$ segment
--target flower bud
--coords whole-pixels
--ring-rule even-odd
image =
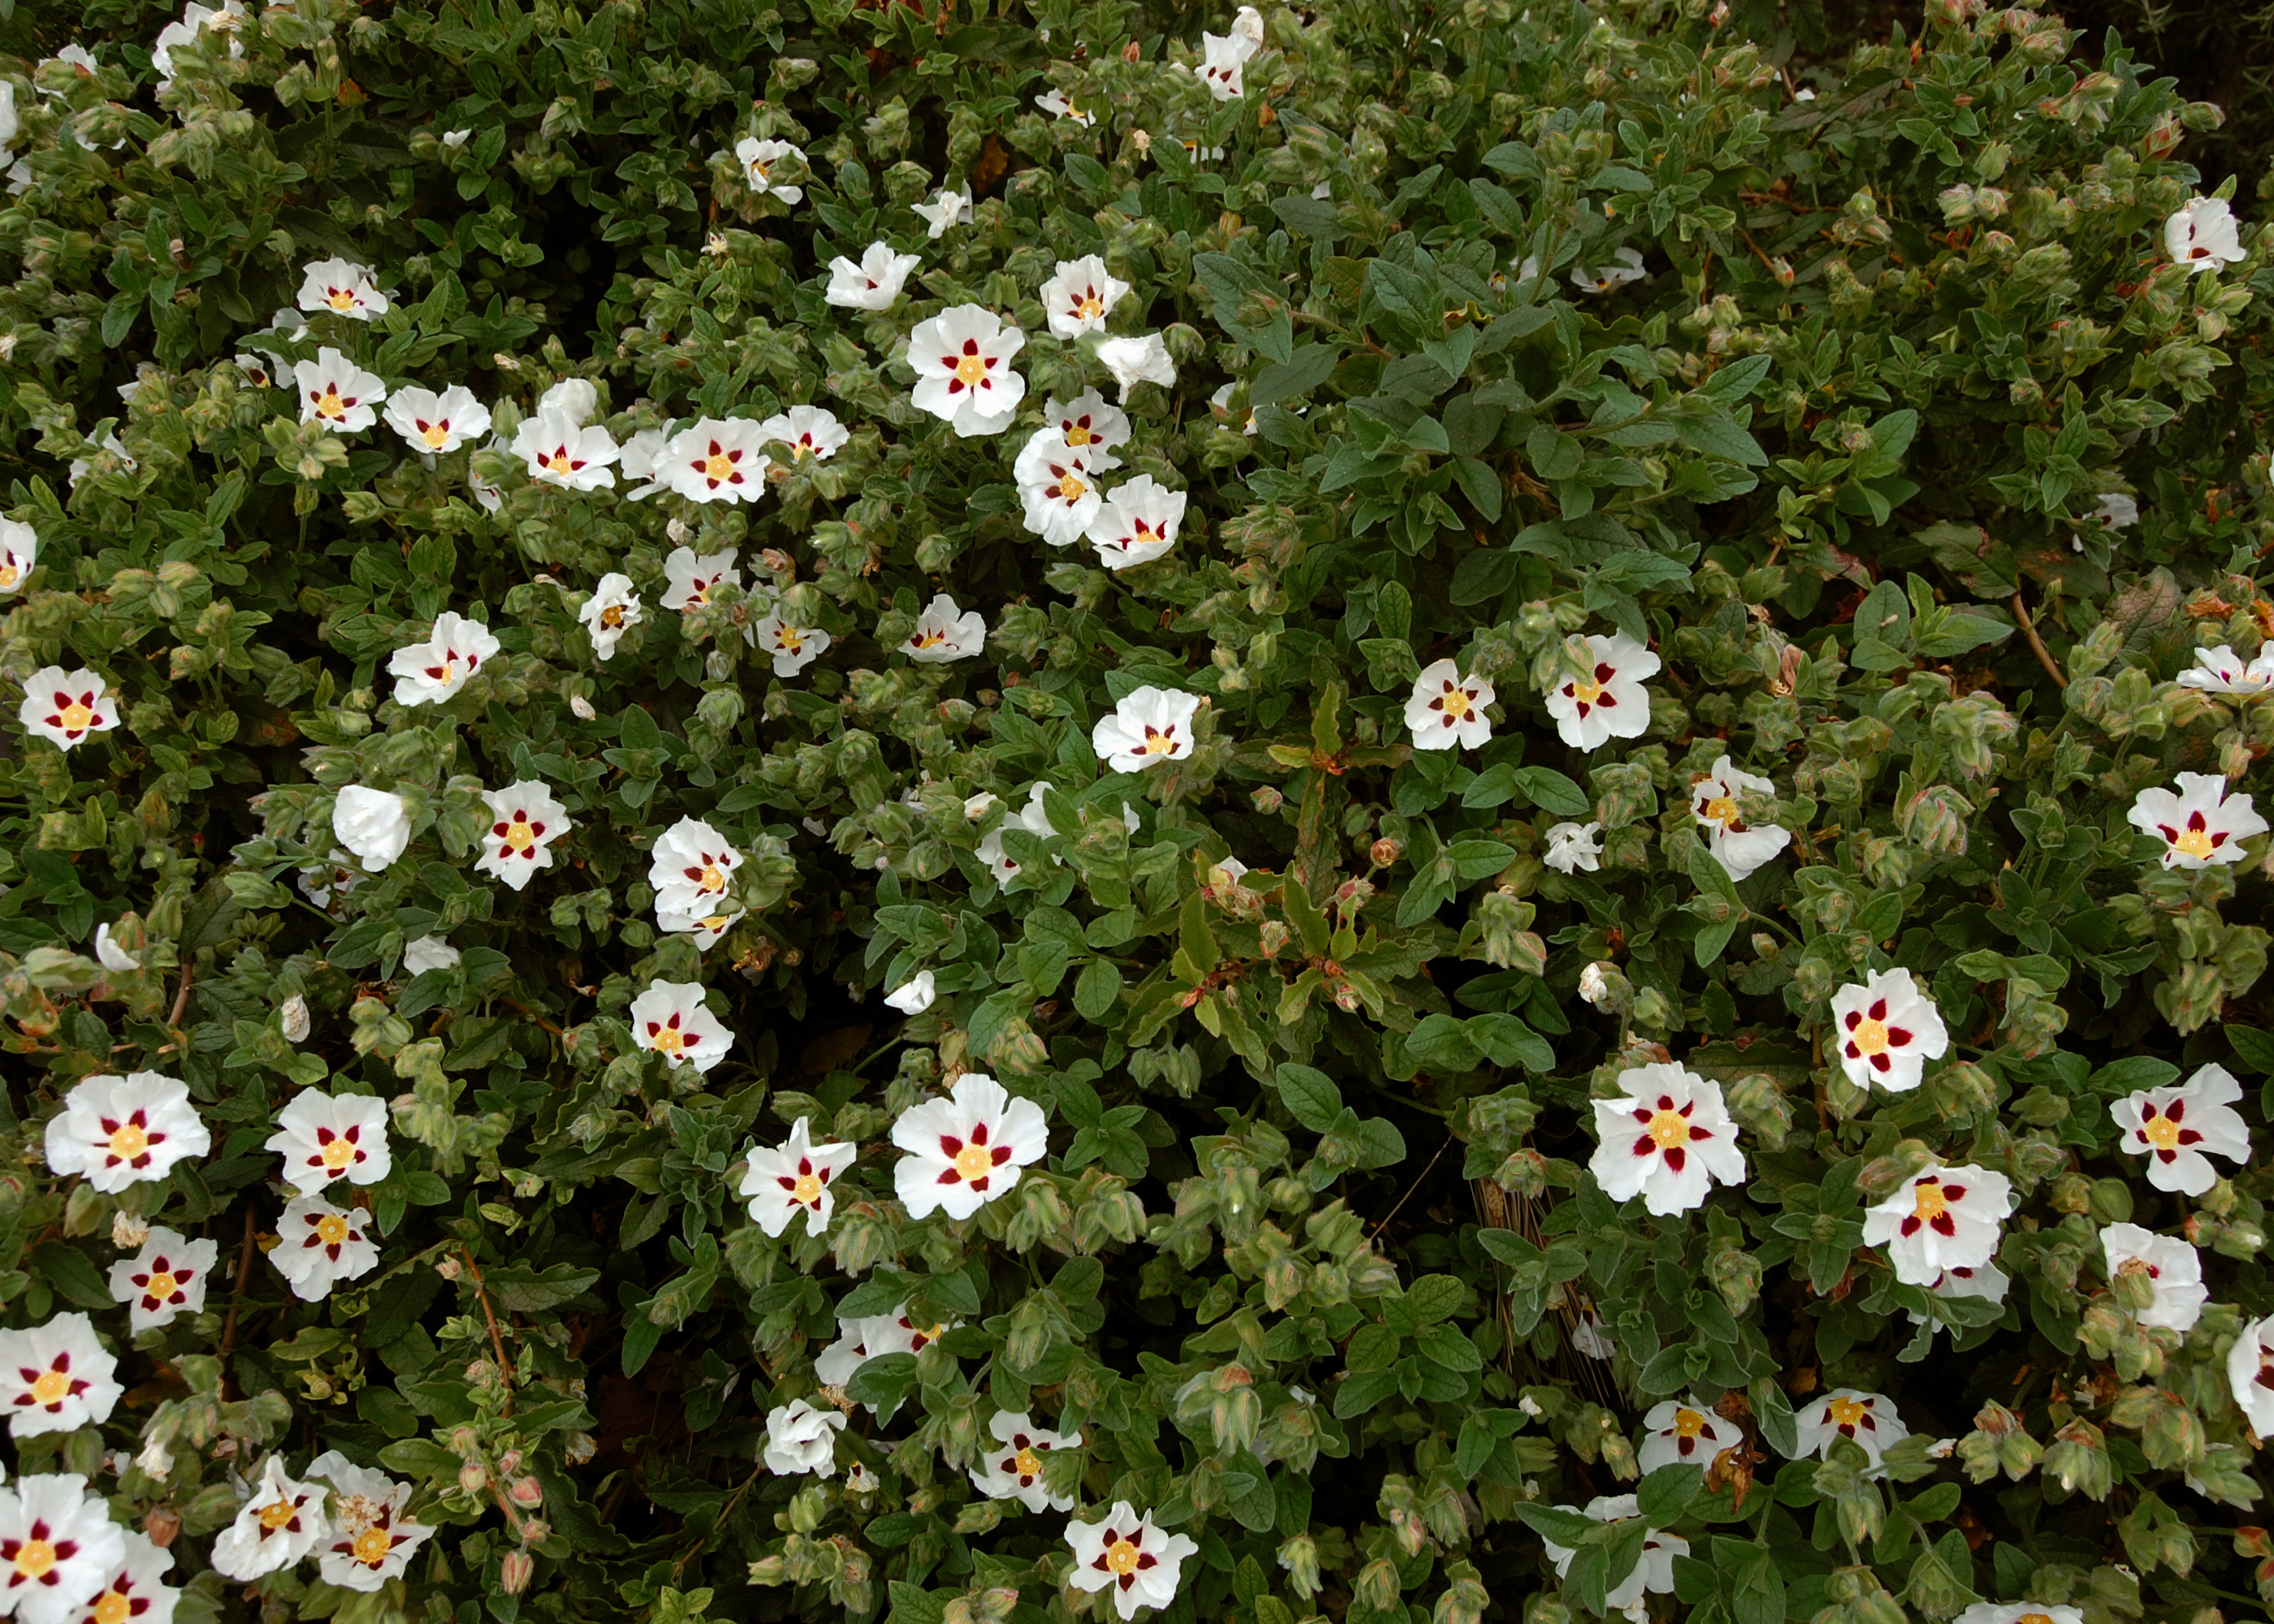
[[[1277,814],[1284,805],[1284,794],[1276,786],[1266,785],[1257,787],[1251,794],[1252,804],[1258,812],[1266,815]]]
[[[516,1449],[509,1449],[500,1456],[497,1462],[497,1470],[502,1474],[510,1476],[519,1470],[523,1458],[522,1451]]]
[[[171,1507],[162,1505],[152,1508],[145,1517],[144,1530],[153,1544],[162,1549],[169,1547],[181,1532],[182,1518]]]
[[[1396,863],[1404,853],[1404,842],[1390,837],[1382,837],[1373,841],[1368,851],[1370,863],[1375,868],[1387,868]]]
[[[297,1044],[305,1041],[310,1034],[312,1025],[309,1009],[304,996],[295,995],[284,1002],[280,1013],[280,1023],[282,1034],[288,1041]]]
[[[1320,1559],[1316,1545],[1308,1533],[1295,1535],[1283,1542],[1277,1552],[1278,1565],[1287,1573],[1289,1587],[1299,1599],[1307,1602],[1317,1594],[1321,1587]]]
[[[525,1550],[516,1550],[506,1553],[501,1560],[500,1583],[501,1590],[508,1595],[519,1595],[526,1590],[533,1577],[535,1559]]]
[[[517,1506],[526,1508],[534,1508],[541,1506],[544,1497],[543,1485],[532,1476],[526,1476],[513,1479],[508,1489],[508,1497]]]
[[[478,1493],[489,1485],[489,1475],[486,1467],[478,1462],[469,1461],[462,1466],[458,1475],[459,1485],[462,1490],[470,1493]]]
[[[588,698],[579,694],[571,694],[568,703],[573,714],[580,719],[588,721],[595,719],[598,712]]]

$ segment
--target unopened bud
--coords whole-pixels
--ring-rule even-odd
[[[310,1034],[312,1025],[309,1009],[304,996],[294,995],[285,1002],[280,1013],[281,1030],[287,1041],[296,1044],[305,1041]]]
[[[501,1588],[508,1594],[517,1595],[526,1590],[534,1575],[534,1558],[524,1550],[516,1550],[506,1553],[501,1559],[500,1575]]]
[[[509,1476],[517,1470],[523,1460],[522,1451],[511,1448],[501,1455],[497,1462],[497,1469],[502,1474]]]
[[[1284,794],[1274,786],[1264,785],[1252,792],[1251,801],[1257,812],[1268,815],[1277,814],[1284,806]]]
[[[446,1281],[456,1281],[463,1273],[463,1264],[456,1258],[447,1255],[437,1259],[434,1265],[437,1274]]]
[[[1374,868],[1387,868],[1396,863],[1404,853],[1404,842],[1390,837],[1383,837],[1374,841],[1369,847],[1369,861]]]
[[[178,1513],[168,1506],[161,1505],[152,1508],[146,1516],[143,1530],[153,1544],[162,1549],[169,1547],[181,1532],[182,1520]]]
[[[568,703],[573,714],[580,719],[589,721],[597,718],[597,710],[589,700],[581,695],[572,694]]]
[[[470,1493],[478,1493],[486,1487],[489,1482],[489,1473],[481,1462],[470,1461],[461,1467],[458,1477],[461,1490]]]
[[[510,1499],[516,1505],[526,1508],[536,1508],[543,1504],[544,1493],[542,1485],[532,1476],[524,1476],[512,1480],[508,1492]]]

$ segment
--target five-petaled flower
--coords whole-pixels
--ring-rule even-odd
[[[1679,1536],[1646,1528],[1638,1564],[1623,1581],[1609,1589],[1603,1600],[1606,1612],[1631,1613],[1647,1594],[1665,1594],[1674,1590],[1674,1560],[1689,1553],[1690,1543]],[[1637,1495],[1600,1496],[1580,1509],[1563,1505],[1556,1508],[1568,1512],[1577,1509],[1592,1521],[1608,1523],[1638,1520],[1641,1515]],[[1577,1551],[1543,1538],[1543,1545],[1560,1578],[1567,1574]]]
[[[325,1488],[320,1483],[295,1481],[285,1473],[281,1457],[269,1456],[251,1495],[241,1507],[234,1522],[215,1538],[212,1552],[213,1567],[222,1577],[245,1583],[290,1566],[313,1552],[328,1538],[331,1527],[324,1513]]]
[[[522,424],[510,447],[515,455],[523,457],[529,475],[538,482],[582,492],[614,486],[614,467],[621,450],[602,426],[585,425],[569,412],[558,407],[539,411]]]
[[[661,601],[661,607],[683,613],[708,605],[712,590],[721,584],[742,586],[742,575],[736,561],[739,549],[728,546],[715,553],[699,555],[683,545],[665,557],[666,588]]]
[[[1105,568],[1118,571],[1163,556],[1173,545],[1187,505],[1187,493],[1164,487],[1147,474],[1122,484],[1107,495],[1088,525],[1086,534]]]
[[[408,804],[402,795],[357,784],[343,787],[335,798],[332,823],[335,836],[369,872],[380,873],[399,859],[407,846],[411,832]]]
[[[1029,1101],[1012,1098],[993,1078],[970,1071],[956,1079],[947,1098],[925,1101],[905,1110],[891,1132],[892,1142],[907,1154],[895,1168],[896,1188],[912,1219],[943,1210],[950,1219],[965,1220],[1017,1185],[1023,1167],[1042,1158],[1047,1150],[1047,1125],[1041,1109]]]
[[[1663,1402],[1653,1408],[1644,1418],[1645,1436],[1636,1456],[1644,1475],[1668,1464],[1692,1463],[1710,1467],[1722,1451],[1743,1442],[1739,1429],[1717,1418],[1710,1407],[1693,1396]]]
[[[1542,860],[1547,867],[1567,875],[1577,870],[1598,872],[1603,847],[1600,838],[1601,826],[1599,821],[1582,824],[1576,822],[1561,822],[1550,827],[1545,834],[1547,845]]]
[[[1043,1482],[1043,1459],[1052,1452],[1078,1449],[1081,1444],[1080,1434],[1061,1434],[1035,1425],[1028,1412],[997,1412],[989,1425],[997,1446],[983,1452],[969,1474],[975,1486],[990,1499],[1017,1499],[1030,1511],[1070,1511],[1077,1502],[1073,1495],[1053,1495]]]
[[[1977,1268],[1992,1261],[1999,1248],[2002,1222],[2013,1211],[2013,1187],[2004,1174],[1971,1165],[1945,1167],[1931,1164],[1905,1181],[1888,1199],[1867,1210],[1863,1236],[1866,1245],[1886,1245],[1898,1281],[1911,1285],[1931,1286],[1946,1268]]]
[[[807,162],[803,151],[788,141],[746,138],[736,143],[735,156],[752,191],[760,197],[770,195],[793,206],[802,200],[804,192],[800,185],[775,181],[772,175],[785,159],[794,158],[800,165]]]
[[[1255,51],[1253,44],[1239,33],[1221,37],[1203,31],[1201,61],[1198,74],[1219,102],[1240,99],[1244,93],[1244,66]]]
[[[298,310],[310,312],[328,312],[369,322],[386,313],[391,304],[377,286],[369,267],[339,258],[331,258],[305,266],[297,300]]]
[[[1127,403],[1129,390],[1140,382],[1153,382],[1165,388],[1174,384],[1177,376],[1174,362],[1158,333],[1139,336],[1109,338],[1098,343],[1095,353],[1118,385],[1120,402]]]
[[[1546,694],[1546,708],[1556,723],[1560,738],[1568,745],[1592,752],[1613,739],[1639,738],[1645,732],[1650,719],[1649,695],[1642,682],[1662,668],[1659,655],[1622,632],[1608,637],[1591,635],[1583,639],[1589,654],[1590,675],[1585,679],[1567,674]]]
[[[850,440],[850,434],[832,412],[825,408],[799,403],[761,422],[760,432],[767,443],[779,443],[787,448],[792,467],[831,458]]]
[[[1104,329],[1106,318],[1115,304],[1130,291],[1130,284],[1111,275],[1101,257],[1092,254],[1072,260],[1059,260],[1052,275],[1043,283],[1039,293],[1050,330],[1055,336],[1069,339]]]
[[[619,571],[604,574],[579,611],[578,618],[591,639],[596,658],[604,662],[611,658],[625,633],[643,619],[644,609],[630,576]]]
[[[2229,1353],[2226,1366],[2232,1395],[2257,1438],[2274,1436],[2274,1314],[2246,1323]]]
[[[2177,775],[2178,793],[2157,786],[2140,790],[2127,818],[2135,828],[2165,842],[2160,861],[2165,868],[2197,869],[2241,861],[2243,842],[2268,831],[2268,822],[2255,811],[2250,794],[2227,793],[2225,778],[2220,774],[2181,772]]]
[[[1082,536],[1099,515],[1103,496],[1086,454],[1066,448],[1057,429],[1045,426],[1031,438],[1013,463],[1013,477],[1021,500],[1023,524],[1050,545],[1065,546]]]
[[[1067,120],[1084,126],[1095,125],[1096,117],[1088,111],[1073,98],[1055,88],[1035,98],[1036,108],[1056,117]]]
[[[1100,474],[1120,466],[1114,448],[1127,443],[1132,434],[1130,419],[1121,409],[1106,402],[1096,390],[1085,390],[1064,403],[1054,397],[1045,400],[1043,428],[1028,443],[1029,452],[1054,435],[1058,447],[1085,459],[1088,467]]]
[[[393,1164],[387,1131],[388,1104],[376,1097],[308,1089],[296,1095],[277,1115],[277,1130],[263,1147],[284,1158],[283,1178],[301,1195],[312,1194],[341,1183],[366,1186],[386,1179]]]
[[[2246,695],[2274,691],[2274,644],[2263,645],[2259,653],[2246,663],[2229,645],[2222,644],[2215,648],[2195,650],[2195,666],[2180,673],[2174,680],[2178,687],[2232,695]]]
[[[435,617],[428,640],[396,650],[389,659],[388,672],[397,679],[394,698],[404,707],[441,703],[454,696],[500,650],[500,644],[486,625],[446,611]]]
[[[667,445],[660,468],[673,491],[695,502],[756,502],[764,494],[770,461],[763,450],[769,438],[764,423],[742,418],[704,418],[677,433]]]
[[[2133,1280],[2143,1286],[2148,1305],[2133,1309],[2138,1323],[2143,1327],[2166,1328],[2183,1334],[2195,1327],[2209,1298],[2202,1281],[2200,1254],[2195,1245],[2181,1237],[2160,1235],[2130,1222],[2108,1224],[2100,1231],[2107,1278],[2113,1288]]]
[[[316,1301],[326,1297],[337,1282],[359,1278],[379,1265],[379,1248],[365,1233],[373,1215],[363,1207],[336,1208],[321,1194],[304,1194],[289,1202],[278,1222],[279,1243],[268,1256],[301,1300]]]
[[[858,262],[841,255],[832,259],[825,298],[830,305],[876,312],[889,309],[900,296],[908,276],[922,262],[920,255],[897,253],[885,242],[870,244]]]
[[[50,1170],[59,1175],[79,1174],[95,1191],[114,1195],[133,1184],[162,1179],[178,1162],[209,1153],[211,1136],[193,1107],[185,1083],[151,1071],[124,1075],[98,1074],[87,1077],[67,1094],[63,1109],[47,1122],[44,1139],[45,1156]]]
[[[1592,1101],[1599,1145],[1589,1166],[1605,1193],[1621,1202],[1640,1195],[1649,1214],[1664,1217],[1689,1211],[1702,1204],[1714,1184],[1742,1184],[1747,1177],[1744,1158],[1736,1145],[1736,1126],[1727,1111],[1721,1086],[1678,1064],[1660,1063],[1623,1070],[1615,1079],[1622,1094]]]
[[[2219,1176],[2209,1157],[2214,1154],[2242,1165],[2249,1160],[2251,1145],[2248,1124],[2233,1106],[2244,1094],[2240,1083],[2219,1064],[2203,1065],[2182,1084],[2137,1092],[2111,1102],[2110,1114],[2121,1131],[2118,1147],[2127,1154],[2148,1156],[2148,1182],[2157,1190],[2199,1197],[2210,1190]]]
[[[1949,1036],[1932,999],[1917,989],[1908,968],[1869,973],[1864,984],[1843,986],[1830,1000],[1841,1068],[1853,1084],[1893,1093],[1908,1092],[1920,1086],[1926,1060],[1940,1058],[1949,1048]]]
[[[520,780],[501,789],[482,793],[491,817],[482,838],[483,851],[475,866],[517,891],[525,888],[538,870],[553,866],[551,846],[576,827],[574,821],[546,785],[537,780]]]
[[[693,1064],[698,1071],[706,1071],[723,1060],[733,1038],[732,1031],[708,1011],[701,984],[656,981],[630,1003],[629,1017],[636,1047],[661,1054],[673,1071],[684,1063]]]
[[[1165,1532],[1156,1524],[1149,1511],[1141,1516],[1127,1501],[1116,1501],[1098,1522],[1070,1522],[1064,1536],[1075,1558],[1068,1583],[1086,1591],[1110,1590],[1118,1618],[1131,1620],[1140,1607],[1167,1608],[1176,1598],[1183,1560],[1198,1553],[1199,1545],[1186,1536]]]
[[[377,1470],[356,1466],[336,1451],[327,1451],[310,1463],[307,1477],[329,1483],[333,1491],[327,1535],[316,1545],[320,1576],[328,1583],[355,1591],[375,1592],[401,1573],[434,1530],[408,1516],[405,1510],[413,1485],[391,1479]]]
[[[884,1002],[898,1012],[911,1016],[922,1014],[931,1007],[937,997],[936,976],[930,969],[919,970],[909,981],[894,989],[885,996]]]
[[[124,1389],[115,1379],[116,1359],[103,1348],[86,1312],[58,1313],[37,1327],[0,1330],[0,1413],[7,1417],[11,1437],[19,1440],[47,1432],[68,1432],[108,1420]]]
[[[825,1230],[834,1205],[833,1183],[853,1166],[858,1153],[854,1144],[834,1141],[813,1144],[808,1118],[802,1114],[792,1124],[787,1138],[779,1147],[752,1147],[738,1192],[749,1200],[749,1214],[768,1237],[779,1237],[794,1217],[802,1213],[808,1236],[818,1236]]]
[[[1775,791],[1772,780],[1736,768],[1727,755],[1718,757],[1710,773],[1693,781],[1690,793],[1692,811],[1698,826],[1705,831],[1709,850],[1734,881],[1743,881],[1784,850],[1791,839],[1790,832],[1777,825],[1752,826],[1746,822],[1739,806],[1745,793],[1770,795]]]
[[[109,693],[103,677],[85,668],[67,672],[60,666],[45,666],[27,677],[18,718],[27,733],[46,739],[67,751],[95,733],[107,733],[119,725],[119,710]]]
[[[1572,284],[1584,291],[1605,294],[1628,283],[1640,280],[1647,274],[1641,253],[1632,247],[1622,246],[1616,250],[1611,260],[1599,267],[1576,266],[1569,274]]]
[[[162,1582],[173,1565],[172,1553],[159,1546],[140,1530],[120,1530],[124,1548],[123,1556],[111,1567],[105,1584],[93,1598],[63,1616],[68,1624],[170,1624],[180,1592]],[[25,1624],[33,1624],[36,1615],[19,1612]],[[100,1513],[103,1504],[96,1500],[92,1506]]]
[[[384,419],[415,450],[428,457],[446,455],[490,431],[492,413],[465,387],[454,385],[439,393],[410,386],[395,390],[386,402]]]
[[[758,619],[752,628],[758,648],[772,656],[773,673],[779,677],[795,676],[829,648],[833,639],[825,629],[798,626],[776,612]]]
[[[656,891],[655,906],[659,918],[667,914],[705,915],[722,911],[727,897],[731,876],[744,860],[723,836],[704,821],[684,816],[655,840],[647,882]]]
[[[300,401],[300,421],[316,423],[334,432],[354,432],[370,428],[377,419],[376,407],[387,399],[386,384],[376,375],[365,371],[335,348],[321,346],[315,359],[296,362],[293,369]]]
[[[1121,772],[1137,772],[1190,756],[1194,741],[1194,720],[1201,701],[1199,695],[1145,685],[1133,690],[1119,701],[1115,710],[1100,718],[1092,728],[1092,745],[1096,756]]]
[[[916,203],[911,205],[913,211],[927,222],[929,238],[938,241],[952,226],[971,223],[973,218],[973,199],[970,194],[949,189],[938,192],[932,204]]]
[[[1864,1450],[1872,1468],[1879,1467],[1884,1450],[1909,1436],[1909,1429],[1895,1414],[1893,1402],[1883,1395],[1853,1389],[1841,1388],[1827,1392],[1795,1413],[1798,1458],[1826,1457],[1835,1440],[1847,1438]]]
[[[72,1624],[123,1566],[127,1550],[123,1530],[111,1522],[105,1500],[87,1492],[87,1478],[76,1474],[26,1474],[11,1487],[0,1487],[0,1614],[11,1614],[22,1624]]]
[[[906,358],[916,379],[911,400],[917,409],[949,423],[961,438],[996,433],[1008,427],[1026,389],[1025,379],[1009,365],[1025,344],[1024,333],[1006,325],[983,306],[968,304],[953,306],[915,325],[909,336]]]
[[[218,1243],[211,1239],[191,1239],[169,1227],[153,1226],[134,1255],[114,1262],[107,1281],[115,1299],[128,1305],[130,1327],[136,1332],[169,1324],[179,1314],[202,1312],[213,1268],[218,1259]]]
[[[765,1440],[762,1447],[762,1459],[768,1470],[785,1476],[811,1473],[825,1479],[834,1475],[834,1436],[847,1425],[847,1416],[834,1410],[821,1410],[801,1398],[786,1406],[777,1407],[768,1414]]]
[[[2239,225],[2226,199],[2195,197],[2167,219],[2165,228],[2165,244],[2172,261],[2187,267],[2190,274],[2218,270],[2225,264],[2238,262],[2248,257],[2240,239]]]
[[[38,536],[32,524],[0,517],[0,598],[11,596],[23,589],[35,563],[38,552]]]
[[[1480,675],[1464,676],[1450,658],[1436,660],[1419,673],[1404,709],[1404,720],[1418,749],[1480,748],[1492,738],[1492,723],[1485,712],[1497,697],[1492,682]]]
[[[901,643],[901,650],[912,659],[921,663],[945,663],[975,656],[983,651],[986,631],[985,620],[978,611],[960,612],[953,598],[945,592],[937,594],[919,616],[914,632]]]

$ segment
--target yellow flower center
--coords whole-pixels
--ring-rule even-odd
[[[1915,1192],[1915,1217],[1924,1222],[1931,1222],[1946,1215],[1950,1203],[1939,1183],[1928,1182],[1916,1186]]]
[[[991,1155],[984,1147],[968,1145],[954,1157],[953,1165],[958,1174],[967,1181],[976,1179],[990,1172],[993,1165]]]
[[[1070,504],[1080,501],[1088,492],[1087,484],[1077,476],[1070,474],[1061,479],[1059,487],[1061,499]]]
[[[280,1499],[266,1507],[260,1512],[258,1520],[267,1531],[274,1533],[282,1530],[296,1518],[297,1507],[290,1499]]]
[[[564,447],[557,450],[544,461],[546,465],[553,473],[564,476],[574,471],[574,464]]]
[[[1148,729],[1141,753],[1149,756],[1173,756],[1177,751],[1178,746],[1172,736],[1169,733]]]
[[[2040,1613],[2032,1612],[2022,1614],[2015,1620],[2015,1624],[2055,1624],[2049,1615]]]
[[[35,1402],[43,1407],[58,1403],[70,1395],[71,1380],[65,1372],[51,1368],[41,1372],[31,1385],[30,1393]]]
[[[1830,1419],[1838,1426],[1852,1426],[1860,1423],[1868,1412],[1869,1405],[1862,1401],[1847,1398],[1834,1398],[1827,1402],[1827,1413]]]
[[[1441,708],[1446,718],[1455,721],[1465,719],[1472,714],[1472,708],[1468,693],[1465,688],[1455,687],[1442,695]]]
[[[61,710],[58,719],[64,731],[79,731],[87,728],[94,718],[94,711],[85,703],[75,702]]]
[[[132,1604],[128,1597],[114,1590],[104,1593],[94,1605],[90,1613],[96,1624],[127,1624],[132,1616]]]
[[[2180,1124],[2166,1115],[2159,1114],[2144,1122],[2140,1131],[2142,1138],[2157,1149],[2173,1150],[2178,1149],[2181,1132]]]
[[[161,1300],[169,1297],[177,1289],[177,1282],[175,1275],[169,1272],[158,1271],[152,1274],[148,1278],[145,1291],[147,1297]]]
[[[1076,303],[1076,313],[1085,319],[1095,319],[1105,313],[1103,300],[1092,290]]]
[[[1092,443],[1095,438],[1092,430],[1086,425],[1074,425],[1065,430],[1064,439],[1068,447],[1079,448]]]
[[[909,640],[913,648],[928,650],[944,645],[948,641],[945,632],[935,629],[918,633]]]
[[[2192,827],[2180,833],[2172,843],[2174,849],[2198,861],[2207,860],[2215,849],[2211,835],[2207,828]]]
[[[439,450],[447,441],[451,432],[448,422],[437,422],[426,425],[421,431],[421,439],[430,450]]]
[[[356,1153],[356,1145],[343,1137],[335,1137],[322,1146],[320,1155],[323,1165],[329,1170],[335,1172],[349,1167],[353,1162]]]
[[[1861,1055],[1867,1056],[1886,1053],[1889,1047],[1888,1029],[1883,1022],[1866,1018],[1849,1032],[1849,1041]]]
[[[1108,1568],[1116,1575],[1126,1575],[1137,1571],[1140,1557],[1139,1546],[1133,1542],[1126,1539],[1114,1541],[1105,1553]]]
[[[536,835],[527,821],[517,821],[510,823],[503,838],[506,848],[518,853],[528,849],[536,843]]]
[[[777,634],[777,643],[781,650],[793,655],[802,652],[805,634],[802,629],[784,625]]]
[[[345,407],[335,386],[328,385],[316,402],[316,411],[319,417],[336,418],[344,417]]]
[[[624,611],[621,605],[612,605],[603,608],[599,617],[599,622],[604,628],[614,629],[623,625]]]
[[[1677,1436],[1686,1439],[1694,1439],[1702,1435],[1707,1425],[1706,1417],[1693,1410],[1684,1408],[1677,1410],[1674,1429]]]
[[[705,892],[715,892],[722,891],[726,883],[724,875],[715,864],[707,864],[702,868],[699,878],[699,888]]]
[[[953,370],[954,376],[967,387],[977,385],[987,377],[987,366],[983,358],[975,354],[967,354],[958,361]]]
[[[354,292],[348,289],[335,289],[328,291],[327,302],[334,312],[345,312],[354,309],[357,302]]]
[[[1735,797],[1721,795],[1708,800],[1701,810],[1701,816],[1711,823],[1725,825],[1737,819],[1738,812]]]
[[[20,1548],[14,1561],[15,1570],[21,1578],[37,1583],[45,1579],[59,1560],[54,1545],[46,1539],[28,1539]]]
[[[12,562],[0,563],[0,590],[12,589],[16,585],[20,573]]]
[[[114,1156],[131,1161],[147,1154],[149,1142],[147,1130],[139,1124],[127,1123],[113,1130],[109,1138],[109,1150]]]
[[[374,1528],[364,1532],[354,1540],[351,1550],[355,1560],[374,1568],[383,1562],[392,1550],[393,1543],[391,1536],[384,1530]]]
[[[335,1246],[343,1244],[350,1236],[350,1227],[347,1220],[340,1214],[331,1214],[319,1219],[314,1226],[317,1236],[327,1246]]]
[[[652,1045],[656,1051],[670,1056],[681,1052],[683,1043],[681,1034],[674,1026],[664,1026],[655,1032],[652,1038]]]
[[[1653,1115],[1646,1127],[1647,1137],[1663,1151],[1686,1145],[1690,1138],[1690,1124],[1679,1111],[1663,1108]]]
[[[714,450],[705,457],[704,466],[705,477],[710,479],[723,481],[733,474],[734,467],[733,459],[723,452]]]
[[[791,1193],[794,1201],[802,1205],[811,1205],[818,1199],[824,1188],[821,1179],[815,1174],[809,1172],[801,1175],[795,1179]]]
[[[1570,696],[1581,703],[1591,706],[1598,703],[1604,690],[1604,685],[1591,680],[1576,682],[1570,688]]]
[[[1021,1448],[1013,1459],[1013,1465],[1016,1475],[1027,1477],[1037,1477],[1042,1470],[1041,1463],[1036,1455],[1030,1448]]]

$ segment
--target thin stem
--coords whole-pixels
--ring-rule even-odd
[[[2059,687],[2065,689],[2067,680],[2052,658],[2034,625],[2025,605],[2021,590],[2017,587],[2011,600],[2011,605],[2030,647],[2041,665]]]
[[[470,1247],[461,1246],[460,1252],[476,1290],[478,1302],[483,1312],[502,1380],[507,1388],[506,1414],[512,1414],[514,1387],[512,1369],[504,1348],[500,1327],[486,1292],[484,1277]]]
[[[1456,1142],[1454,1136],[1449,1134],[1397,1202],[1369,1234],[1369,1240],[1379,1236],[1382,1231],[1404,1207],[1451,1145]]]

